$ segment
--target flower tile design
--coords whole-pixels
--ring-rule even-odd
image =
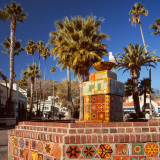
[[[45,150],[46,154],[49,154],[50,155],[52,151],[52,148],[50,143],[45,143]]]
[[[37,146],[36,147],[37,144],[35,143],[37,143],[34,139],[32,142],[32,149],[35,150],[36,150]]]
[[[18,147],[18,138],[16,137],[14,137],[14,146],[17,147]]]
[[[9,145],[14,146],[14,137],[12,136],[11,135],[8,139],[8,141]]]
[[[24,158],[24,150],[22,149],[20,149],[20,158]]]
[[[13,155],[13,146],[9,146],[9,154],[12,155]]]
[[[75,159],[79,157],[81,152],[78,146],[74,145],[72,145],[68,147],[66,153],[70,160],[71,159]]]
[[[131,155],[130,160],[146,160],[146,156],[132,156]]]
[[[127,155],[127,144],[115,144],[115,155]]]
[[[143,145],[145,144],[141,143],[136,143],[134,144],[133,142],[132,147],[132,155],[144,155],[144,146]]]
[[[19,139],[19,144],[20,148],[24,148],[24,139],[22,138]]]
[[[96,150],[95,150],[94,146],[90,145],[86,146],[85,145],[82,152],[84,157],[88,159],[90,158],[94,158],[95,154],[96,154]]]
[[[43,154],[39,154],[38,152],[38,160],[43,160]]]
[[[144,149],[144,150],[148,157],[157,157],[158,156],[159,148],[157,144],[158,143],[147,143]]]
[[[110,158],[113,151],[109,144],[101,144],[98,149],[97,152],[101,158]]]
[[[11,155],[9,155],[8,160],[14,160],[14,157]]]
[[[38,160],[38,153],[35,151],[31,151],[31,160]]]
[[[25,139],[25,148],[29,148],[29,144],[30,144],[28,139]]]
[[[42,141],[38,141],[37,146],[37,148],[38,152],[43,153],[43,147],[44,149],[43,145],[43,142]]]
[[[13,153],[14,156],[18,156],[19,154],[18,148],[16,147],[14,147],[13,152]]]
[[[61,148],[59,144],[54,144],[53,147],[53,156],[56,158],[60,158],[61,156],[61,152],[62,152]]]
[[[129,156],[113,156],[113,160],[129,160]]]

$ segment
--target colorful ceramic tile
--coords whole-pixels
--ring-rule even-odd
[[[42,141],[38,141],[37,146],[37,148],[38,152],[43,153],[43,142]]]
[[[83,156],[88,159],[93,158],[94,158],[95,154],[96,154],[96,150],[95,150],[94,146],[90,145],[86,146],[85,145],[82,151]]]
[[[18,156],[19,154],[19,149],[16,147],[14,147],[13,150],[13,154],[14,156]]]
[[[91,112],[91,120],[98,120],[98,113],[96,112]]]
[[[148,157],[157,157],[158,156],[159,148],[157,143],[147,143],[144,149],[144,150]]]
[[[91,96],[91,103],[97,103],[98,102],[98,98],[96,94],[95,96]]]
[[[52,148],[50,143],[45,143],[45,150],[46,154],[49,154],[50,155],[52,151]]]
[[[88,112],[84,114],[84,120],[90,120],[91,119],[90,112]]]
[[[84,103],[88,103],[86,104],[91,103],[91,96],[85,96],[84,99]]]
[[[115,144],[115,155],[127,155],[127,144]]]
[[[38,160],[43,160],[43,154],[39,154],[38,152]]]
[[[105,101],[105,95],[98,95],[98,103],[104,103]]]
[[[9,155],[8,160],[14,160],[14,157],[11,155]]]
[[[98,112],[98,120],[103,120],[101,121],[105,120],[105,112]]]
[[[61,153],[62,151],[60,145],[55,143],[53,146],[53,156],[56,158],[60,158],[61,157]]]
[[[30,160],[31,156],[30,158],[30,150],[28,149],[24,149],[24,160]]]
[[[20,158],[24,158],[24,150],[22,149],[20,149]]]
[[[146,156],[130,156],[130,160],[146,160]]]
[[[49,156],[44,156],[44,160],[53,160],[53,158]]]
[[[97,112],[98,110],[98,104],[92,104],[91,107],[91,112]]]
[[[24,148],[24,139],[22,138],[19,139],[19,144],[20,148]]]
[[[134,144],[133,142],[132,147],[132,155],[144,155],[144,150],[143,143],[138,143]]]
[[[12,155],[13,155],[13,146],[9,146],[9,154]]]
[[[25,139],[25,148],[29,148],[29,146],[30,144],[28,139]]]
[[[32,149],[35,150],[36,150],[37,146],[36,142],[37,143],[35,140],[32,140]]]
[[[113,156],[113,160],[129,160],[129,156]]]
[[[14,146],[17,147],[18,147],[18,138],[16,137],[14,137]]]
[[[152,157],[145,159],[147,160],[158,160],[158,158],[154,158],[156,157],[152,158],[154,157],[150,158]]]
[[[71,159],[74,159],[79,157],[81,152],[78,146],[74,145],[72,145],[68,147],[66,152],[67,156]]]
[[[99,103],[98,106],[98,112],[104,112],[105,110],[105,104],[103,103]]]
[[[8,144],[12,146],[14,146],[14,137],[12,136],[11,135],[8,139]]]
[[[113,151],[109,144],[101,144],[98,149],[97,152],[101,158],[110,158],[111,155]]]
[[[38,153],[35,151],[31,151],[31,160],[38,160]]]

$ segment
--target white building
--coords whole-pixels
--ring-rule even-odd
[[[123,111],[126,112],[135,112],[133,100],[132,96],[130,96],[130,98],[129,96],[123,104]],[[151,100],[152,108],[153,113],[160,116],[160,103],[159,101],[155,101]],[[144,96],[142,95],[143,96],[139,96],[140,104],[140,110],[143,111],[144,109]],[[149,97],[147,94],[146,102],[146,106],[145,111],[148,112],[150,111],[149,107],[150,101]]]
[[[23,111],[24,113],[27,108],[27,91],[22,89],[23,88],[20,88],[18,84],[14,83],[13,82],[13,86],[12,97],[13,105],[12,116],[16,118],[19,116],[23,116]],[[5,83],[1,83],[0,86],[0,115],[4,116],[5,117],[7,99],[7,95],[9,90],[8,86],[10,85],[7,83],[7,88]]]

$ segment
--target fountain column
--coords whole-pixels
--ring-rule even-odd
[[[84,122],[89,123],[99,123],[114,122],[118,122],[123,121],[123,104],[124,88],[124,84],[121,82],[117,81],[117,77],[116,73],[110,71],[111,69],[114,65],[114,63],[110,62],[98,62],[94,64],[94,68],[98,71],[91,74],[90,77],[89,81],[84,82],[83,85],[84,106]]]

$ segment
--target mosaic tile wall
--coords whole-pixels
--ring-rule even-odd
[[[159,160],[160,158],[160,143],[116,143],[118,144],[113,143],[109,143],[107,144],[97,144],[77,145],[66,145],[65,148],[65,160],[74,159],[81,159],[85,160],[90,159],[101,160],[99,159],[114,160]]]
[[[123,119],[122,98],[124,95],[124,84],[120,82],[117,81],[117,75],[111,71],[105,70],[106,71],[101,71],[95,72],[90,75],[90,81],[84,82],[83,85],[84,106],[84,121],[88,123],[88,122],[99,123],[104,123],[112,121],[122,121]]]
[[[24,138],[20,137],[10,136],[8,140],[8,160],[61,160],[62,154],[62,145],[50,142],[40,141],[32,139]]]
[[[111,121],[122,121],[123,119],[123,115],[122,104],[123,98],[119,96],[113,95],[108,95],[100,94],[102,95],[98,95],[84,96],[84,122],[94,122],[103,123]]]

